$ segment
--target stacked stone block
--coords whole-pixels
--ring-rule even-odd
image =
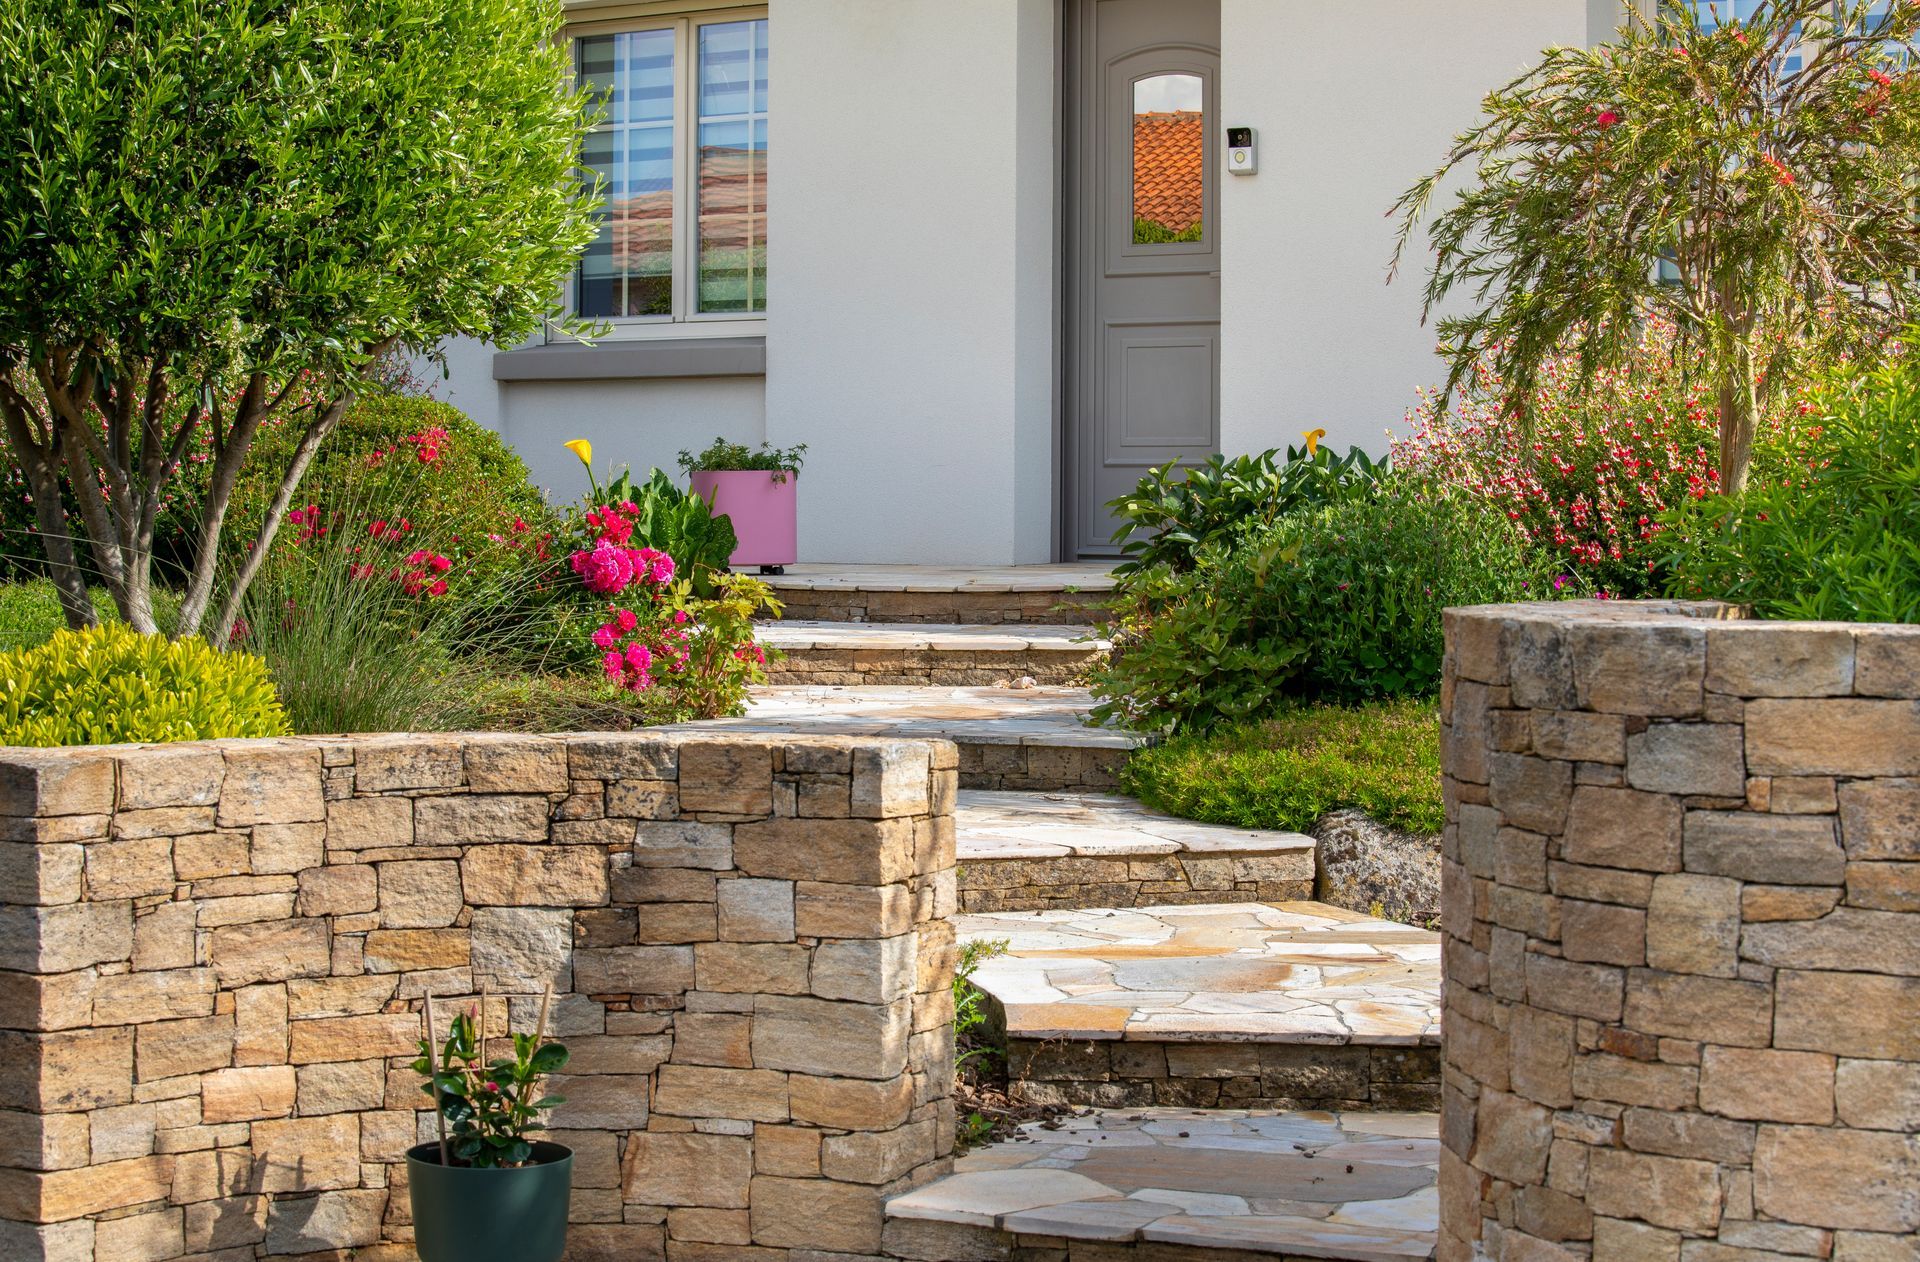
[[[377,1262],[411,1257],[404,1150],[433,1136],[433,1117],[410,1069],[428,992],[444,1013],[485,1000],[489,1029],[531,1030],[544,988],[555,990],[550,1028],[572,1048],[553,1137],[576,1150],[571,1258],[796,1261],[878,1252],[884,1198],[944,1171],[951,1146],[954,747],[949,744],[832,738],[636,734],[558,738],[428,735],[0,753],[0,1257],[65,1262],[154,1262],[295,1255]]]
[[[1713,605],[1577,603],[1450,610],[1442,703],[1446,802],[1442,1262],[1485,1256],[1505,1262],[1776,1262],[1794,1256],[1849,1262],[1915,1262],[1920,1252],[1920,627],[1751,622]]]
[[[959,747],[960,781],[965,788],[1000,791],[1112,791],[1118,787],[1119,777],[1137,742],[1107,733],[1093,733],[1095,740],[1076,743],[993,743],[965,741]]]
[[[1105,602],[1111,591],[1069,591],[1065,590],[999,591],[973,587],[963,590],[898,591],[798,586],[774,580],[787,619],[810,621],[982,625],[1090,625],[1106,620]]]
[[[1059,686],[1079,683],[1102,654],[1090,645],[1083,650],[907,649],[801,648],[784,650],[779,660],[768,665],[768,680],[774,684],[824,686],[994,686],[1025,678],[1039,685]]]
[[[1009,1039],[1008,1070],[1022,1098],[1036,1103],[1111,1108],[1157,1107],[1347,1111],[1382,1110],[1431,1112],[1438,1107],[1441,1087],[1441,1054],[1438,1046],[1344,1044],[1240,1040],[1229,1042]]]

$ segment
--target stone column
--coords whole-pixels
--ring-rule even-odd
[[[1878,1262],[1920,1260],[1920,821],[1920,627],[1745,622],[1710,604],[1580,602],[1451,610],[1442,701],[1447,812],[1443,906],[1445,973],[1441,1262],[1484,1256],[1507,1262],[1775,1262],[1787,1256]]]

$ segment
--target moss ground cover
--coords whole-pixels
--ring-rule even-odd
[[[1412,832],[1438,832],[1443,825],[1437,715],[1432,700],[1400,699],[1353,707],[1309,706],[1282,708],[1263,720],[1218,728],[1209,733],[1184,735],[1136,754],[1123,774],[1123,788],[1150,806],[1179,816],[1239,827],[1304,831],[1328,811],[1359,807],[1380,823]]]

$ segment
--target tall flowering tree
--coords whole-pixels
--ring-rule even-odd
[[[1745,485],[1758,415],[1806,369],[1842,356],[1872,362],[1915,312],[1920,235],[1914,212],[1920,168],[1920,84],[1907,54],[1920,28],[1920,5],[1904,0],[1759,0],[1735,19],[1730,5],[1662,4],[1654,21],[1631,23],[1610,45],[1549,49],[1537,67],[1485,98],[1483,122],[1459,137],[1442,167],[1402,195],[1396,267],[1449,177],[1467,177],[1459,195],[1432,221],[1433,266],[1424,292],[1427,315],[1437,311],[1450,395],[1487,356],[1506,385],[1508,405],[1524,410],[1546,365],[1570,351],[1584,373],[1628,362],[1646,315],[1663,316],[1703,349],[1717,419],[1719,484],[1734,493]]]
[[[129,625],[156,631],[151,592],[156,527],[184,460],[205,453],[212,463],[176,632],[224,641],[316,452],[390,350],[430,348],[454,334],[511,344],[539,328],[568,269],[592,235],[591,199],[580,196],[576,164],[592,107],[570,84],[557,0],[0,0],[0,421],[34,499],[41,540],[69,622],[93,620],[61,502],[65,482],[102,581]],[[258,531],[237,550],[219,547],[234,487],[263,424],[276,415],[299,432]]]

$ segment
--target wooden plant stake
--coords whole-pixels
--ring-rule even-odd
[[[438,1085],[438,1076],[441,1069],[434,1032],[434,999],[430,991],[425,993],[425,1017],[427,1029],[427,1050],[438,1131],[439,1152],[442,1168],[450,1166],[445,1120],[442,1104],[441,1090]]]

